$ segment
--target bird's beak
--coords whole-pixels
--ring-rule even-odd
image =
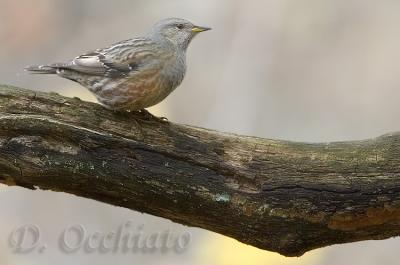
[[[194,26],[191,30],[191,31],[196,33],[210,30],[212,29],[208,27]]]

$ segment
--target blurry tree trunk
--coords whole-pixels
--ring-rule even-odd
[[[260,248],[278,252],[288,256],[300,255],[309,250],[333,244],[370,239],[382,239],[400,235],[400,134],[392,134],[373,139],[361,141],[313,144],[264,139],[223,133],[195,127],[149,120],[137,113],[117,114],[107,110],[99,105],[57,95],[37,92],[12,87],[0,86],[0,181],[4,184],[61,191],[163,217],[185,225],[196,226],[223,234]]]

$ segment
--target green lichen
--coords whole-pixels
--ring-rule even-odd
[[[218,202],[229,202],[230,200],[230,195],[225,193],[223,194],[217,194],[214,196],[214,200]]]

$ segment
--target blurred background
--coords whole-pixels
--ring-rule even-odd
[[[398,100],[400,96],[400,1],[348,0],[325,1],[317,0],[250,0],[246,1],[232,0],[171,0],[167,1],[121,0],[116,1],[98,0],[0,0],[0,83],[44,91],[51,91],[92,101],[94,97],[84,88],[70,81],[55,77],[28,75],[22,71],[26,65],[64,61],[90,50],[106,46],[114,42],[143,34],[158,20],[167,17],[181,17],[214,29],[196,37],[188,51],[188,72],[182,85],[162,103],[151,109],[155,114],[168,117],[171,121],[236,133],[263,137],[312,142],[362,139],[400,130]],[[299,258],[287,258],[251,247],[214,233],[173,223],[168,220],[61,193],[36,191],[0,186],[0,264],[143,264],[246,265],[313,264],[333,265],[340,264],[398,264],[400,239],[361,242],[328,247],[310,252]],[[169,229],[178,233],[188,232],[192,235],[190,244],[184,253],[148,253],[120,254],[84,253],[66,254],[59,250],[57,242],[64,228],[76,224],[84,224],[89,232],[110,231],[131,219],[137,225],[144,224],[147,232]],[[22,224],[34,224],[40,227],[48,248],[41,253],[15,254],[7,242],[11,231]]]

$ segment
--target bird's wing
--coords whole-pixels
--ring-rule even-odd
[[[154,49],[149,47],[154,47],[152,41],[145,39],[130,39],[132,40],[123,41],[115,44],[107,48],[101,49],[86,53],[75,58],[69,63],[59,68],[70,69],[82,73],[90,75],[113,77],[123,77],[133,71],[137,71],[141,64],[155,56]]]

